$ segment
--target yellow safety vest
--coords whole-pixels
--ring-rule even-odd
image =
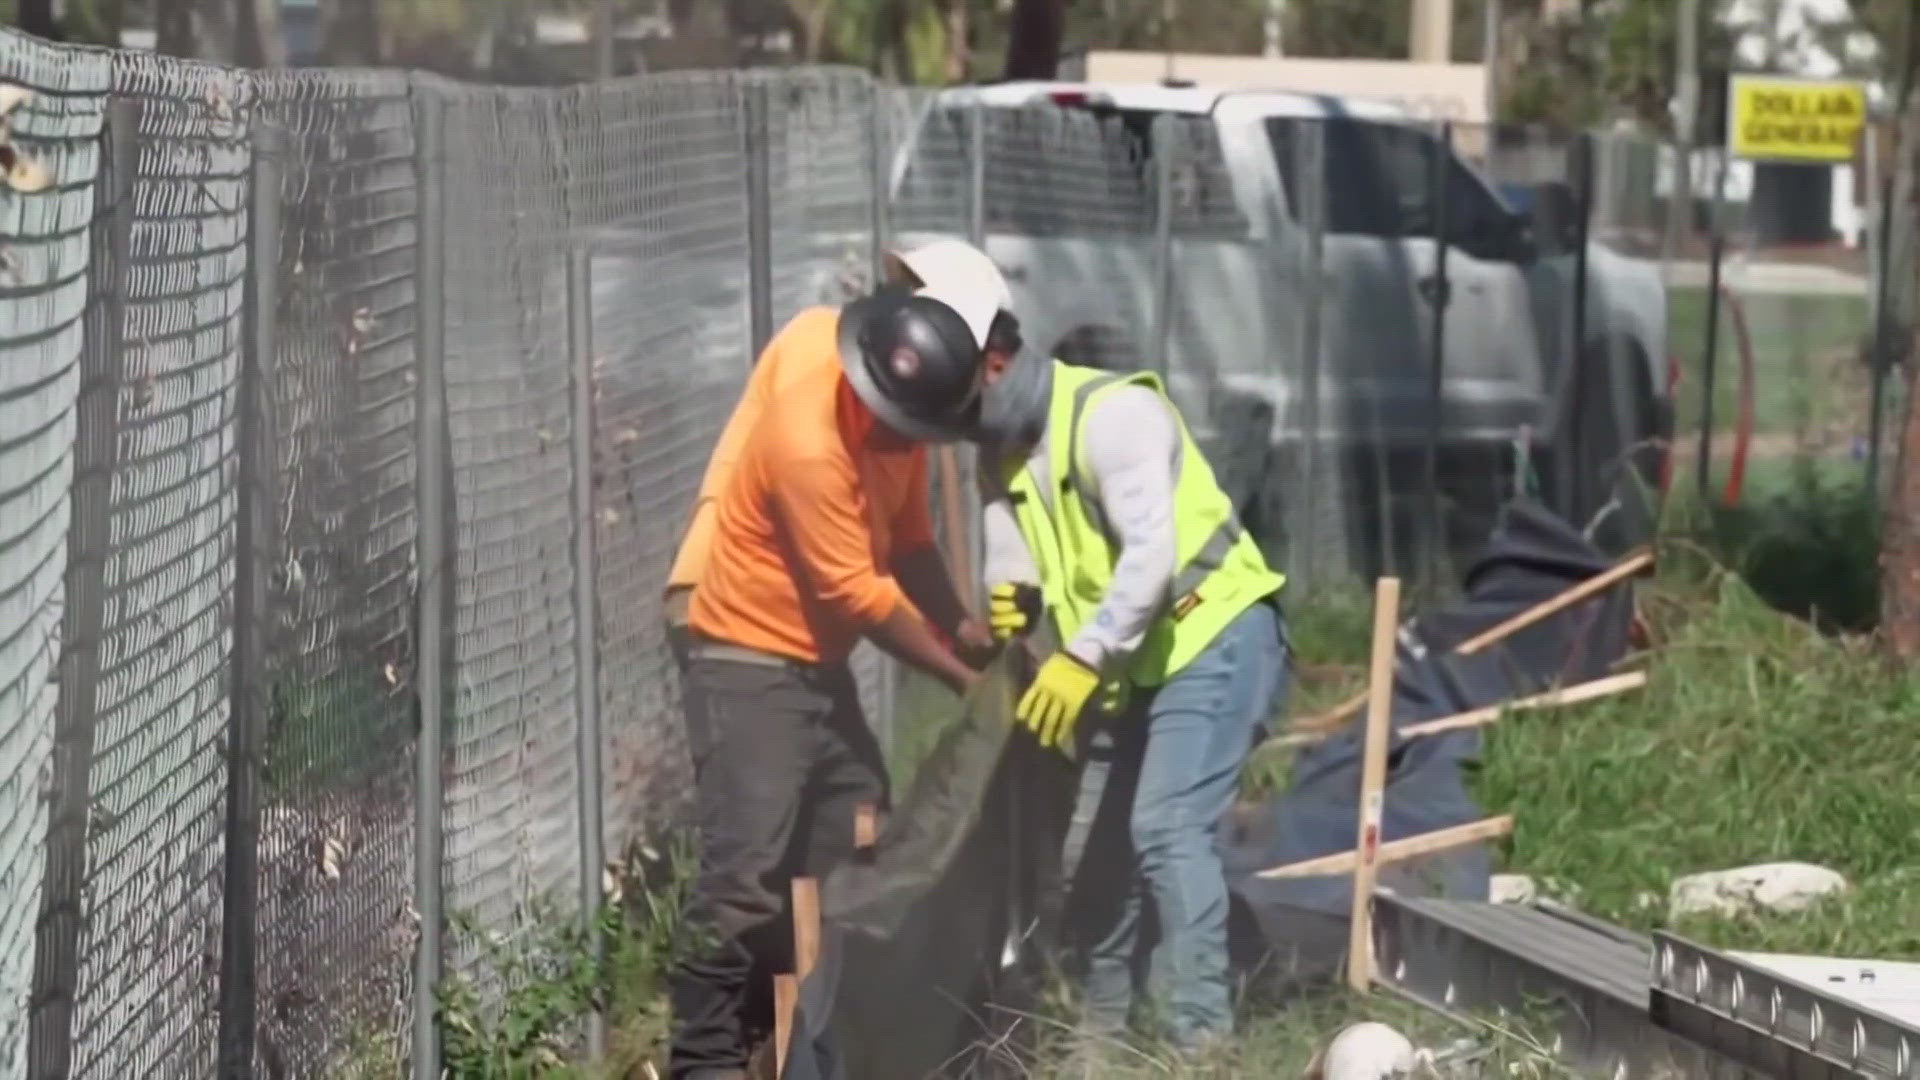
[[[1174,490],[1177,552],[1170,606],[1150,629],[1126,673],[1136,686],[1155,687],[1183,668],[1244,610],[1281,589],[1285,576],[1270,570],[1175,408],[1182,443],[1181,470]],[[1082,442],[1081,421],[1090,403],[1102,393],[1123,385],[1146,386],[1166,398],[1162,383],[1154,373],[1115,374],[1056,361],[1048,422],[1048,472],[1055,490],[1051,513],[1024,458],[1006,463],[1011,475],[1003,475],[1021,532],[1038,566],[1042,595],[1062,643],[1070,642],[1107,593],[1118,552],[1096,508],[1083,498],[1074,475]]]

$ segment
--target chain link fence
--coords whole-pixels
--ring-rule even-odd
[[[111,73],[106,57],[75,58],[53,48],[22,41],[11,57],[9,82],[36,95],[1,118],[7,147],[46,169],[47,189],[31,198],[6,197],[0,209],[0,400],[0,570],[0,861],[0,992],[4,992],[4,1019],[0,1019],[0,1077],[27,1077],[28,1005],[42,988],[65,1008],[73,1001],[75,951],[70,946],[57,954],[36,953],[36,926],[50,920],[68,921],[75,898],[62,885],[77,884],[86,868],[74,860],[75,832],[85,830],[85,804],[54,800],[56,769],[74,754],[71,687],[83,678],[62,650],[76,598],[66,594],[74,489],[79,481],[74,442],[88,328],[85,324],[94,236],[88,226],[99,212],[100,136]],[[55,979],[36,978],[36,962],[63,965]],[[97,584],[86,597],[98,602]]]
[[[1866,126],[1853,159],[1828,165],[1742,160],[1713,145],[1695,153],[1669,260],[1676,422],[1673,486],[1693,512],[1689,525],[1770,602],[1831,628],[1870,631],[1880,618],[1880,511],[1898,460],[1913,328],[1915,226],[1910,147],[1901,150],[1892,120]]]
[[[1072,93],[1037,102],[1011,86],[928,94],[835,69],[679,74],[557,90],[484,88],[394,72],[240,72],[141,55],[59,49],[0,35],[0,82],[40,91],[12,117],[12,145],[49,170],[45,190],[1,190],[0,409],[0,832],[0,973],[20,1006],[0,1033],[0,1076],[200,1077],[223,1058],[294,1078],[409,1058],[430,1066],[432,980],[458,976],[497,996],[482,948],[598,900],[603,862],[676,820],[689,785],[660,590],[708,457],[765,338],[799,311],[869,289],[885,245],[971,237],[1003,266],[1034,353],[1112,369],[1158,371],[1253,535],[1303,589],[1388,571],[1440,588],[1514,493],[1533,491],[1614,547],[1645,534],[1623,502],[1625,461],[1666,439],[1667,297],[1659,257],[1658,147],[1624,135],[1562,137],[1334,115],[1278,94],[1141,109]],[[854,661],[869,714],[901,762],[923,741],[927,691],[866,647]],[[936,528],[970,585],[981,560],[972,453],[933,454]]]

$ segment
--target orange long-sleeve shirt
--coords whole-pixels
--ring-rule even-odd
[[[845,381],[837,351],[837,309],[815,307],[797,316],[769,342],[706,478],[716,489],[705,526],[697,518],[675,564],[693,588],[689,625],[701,636],[808,662],[832,663],[844,659],[863,634],[908,600],[886,568],[901,553],[932,544],[925,448],[875,437],[875,421]]]

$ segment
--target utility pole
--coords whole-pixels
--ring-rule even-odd
[[[1502,0],[1483,0],[1482,56],[1486,119],[1489,125],[1499,124],[1501,39],[1504,14]]]
[[[1409,36],[1410,58],[1416,62],[1447,63],[1451,61],[1451,36],[1453,20],[1453,0],[1413,0],[1411,32]]]
[[[1265,10],[1263,55],[1269,58],[1278,58],[1283,56],[1283,29],[1285,9],[1285,0],[1266,0]]]

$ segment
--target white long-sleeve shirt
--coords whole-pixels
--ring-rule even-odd
[[[1096,610],[1066,647],[1073,655],[1104,672],[1119,666],[1136,650],[1168,602],[1178,552],[1173,496],[1181,465],[1182,444],[1177,417],[1164,397],[1145,386],[1123,385],[1104,392],[1084,413],[1082,455],[1075,461],[1075,484],[1119,553],[1109,588]],[[983,470],[983,571],[988,583],[1013,582],[1039,584],[1037,566],[1020,532],[1010,498]],[[1051,514],[1059,488],[1050,481],[1050,439],[1044,435],[1031,452],[1027,465]]]

